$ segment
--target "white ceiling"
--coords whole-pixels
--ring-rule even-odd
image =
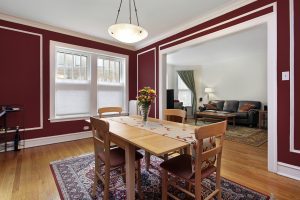
[[[120,0],[0,0],[0,13],[45,24],[89,35],[95,37],[110,41],[114,41],[107,32],[107,28],[114,23]],[[144,28],[148,30],[149,34],[148,38],[142,42],[145,44],[156,39],[160,36],[164,35],[177,28],[186,24],[190,24],[196,20],[220,9],[234,5],[245,3],[245,0],[162,0],[136,0],[140,23]],[[123,0],[123,4],[118,22],[128,22],[128,0]],[[140,43],[136,43],[135,47],[143,45]]]
[[[229,35],[204,42],[194,46],[188,47],[184,49],[168,54],[167,59],[167,63],[171,65],[182,66],[208,66],[214,63],[221,63],[227,60],[248,56],[252,57],[256,55],[266,55],[267,49],[267,26],[263,24],[258,26]]]

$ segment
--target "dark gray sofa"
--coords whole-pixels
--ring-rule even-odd
[[[236,124],[247,125],[251,127],[256,127],[258,123],[259,111],[261,108],[261,102],[257,101],[246,101],[228,100],[213,100],[208,102],[211,104],[216,104],[217,110],[217,112],[223,112],[236,113]],[[251,104],[252,104],[256,107],[246,112],[239,112],[239,108],[246,103]],[[199,107],[200,111],[209,111],[211,110],[207,110],[203,107]]]

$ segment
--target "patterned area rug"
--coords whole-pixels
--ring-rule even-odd
[[[230,126],[226,132],[225,139],[228,140],[245,144],[253,146],[258,147],[267,142],[267,136],[268,138],[267,130],[263,129],[253,128],[242,126],[236,126],[235,129],[232,125],[228,125]],[[212,122],[209,122],[197,121],[197,126],[202,126],[210,124]],[[188,119],[187,123],[193,125],[195,125],[194,119]]]
[[[56,183],[61,197],[61,199],[72,200],[89,200],[94,199],[91,197],[94,174],[94,154],[88,154],[50,163],[50,166]],[[162,161],[161,159],[151,155],[151,166],[149,171],[145,171],[145,164],[143,159],[142,164],[142,188],[145,200],[157,200],[161,199],[161,183],[159,165]],[[222,198],[225,200],[267,200],[269,197],[226,179],[222,178]],[[110,184],[115,188],[110,190],[110,199],[117,200],[126,199],[126,188],[121,176],[111,179]],[[215,174],[202,181],[204,185],[212,191],[215,187]],[[184,194],[171,187],[168,190],[181,199],[191,199]],[[99,200],[103,198],[103,186],[100,180],[97,189],[97,199]],[[208,189],[203,192],[203,196],[207,196],[210,191]],[[118,171],[113,171],[111,175],[118,173]]]

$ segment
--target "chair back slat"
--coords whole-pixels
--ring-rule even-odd
[[[165,109],[164,111],[164,115],[166,120],[178,122],[174,120],[172,120],[172,117],[180,117],[181,119],[181,121],[179,122],[184,123],[185,118],[186,116],[186,112],[185,110],[177,109]]]
[[[227,121],[224,121],[216,123],[209,125],[200,127],[196,129],[195,130],[195,136],[197,140],[199,140],[212,137],[218,137],[224,134],[226,134],[225,133],[227,126]]]
[[[202,155],[201,160],[205,160],[214,156],[218,154],[222,151],[222,149],[219,145],[218,147],[211,149],[202,153]]]
[[[119,113],[117,114],[121,115],[122,109],[122,107],[103,107],[98,109],[98,113],[100,118],[104,116],[102,115],[105,113]]]

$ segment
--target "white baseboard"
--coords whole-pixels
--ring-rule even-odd
[[[288,177],[293,179],[300,180],[300,167],[284,163],[280,162],[278,162],[277,173],[280,175]]]
[[[92,137],[92,132],[90,131],[84,131],[86,132],[82,132],[67,134],[53,136],[45,137],[30,139],[24,141],[22,140],[21,139],[20,144],[24,144],[24,148],[28,148],[33,147],[46,145],[64,142],[71,141],[88,138]],[[9,142],[8,145],[11,147],[7,148],[7,151],[11,151],[15,149],[10,145],[14,143],[13,142]],[[20,148],[22,148],[21,146]]]

